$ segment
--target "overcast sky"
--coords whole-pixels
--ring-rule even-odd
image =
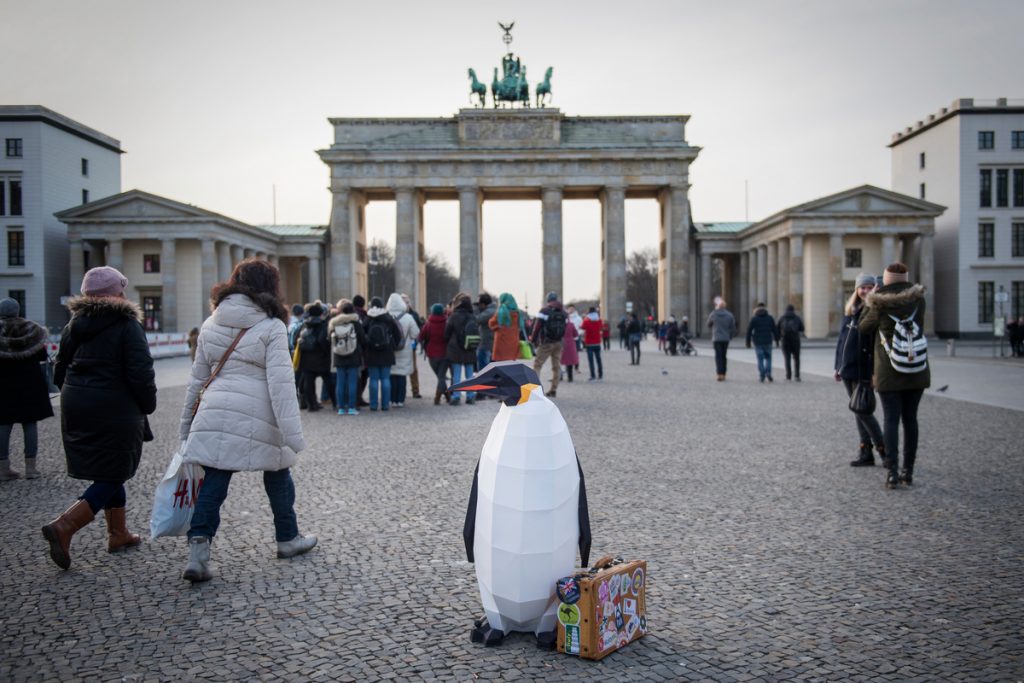
[[[688,114],[687,141],[703,149],[690,172],[692,208],[696,221],[756,220],[788,206],[865,183],[889,186],[889,136],[959,97],[1024,98],[1024,1],[944,0],[616,2],[384,2],[241,0],[150,2],[126,0],[0,0],[1,97],[4,104],[42,104],[122,141],[122,189],[142,189],[257,224],[272,222],[272,186],[276,185],[278,223],[328,223],[329,217],[328,169],[314,153],[333,141],[328,116],[450,116],[467,104],[467,66],[486,74],[499,65],[504,48],[496,21],[515,21],[513,49],[534,75],[553,65],[553,105],[569,115]],[[540,201],[484,204],[484,286],[538,302],[540,291]],[[565,206],[565,299],[591,296],[599,290],[599,210],[596,202],[574,201]],[[444,253],[457,271],[457,204],[431,201],[426,208],[426,249]],[[656,245],[658,224],[654,201],[627,202],[627,250]],[[380,202],[368,207],[369,234],[394,242],[394,203]],[[749,182],[749,210],[744,202],[744,181]]]

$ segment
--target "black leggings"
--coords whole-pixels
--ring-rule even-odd
[[[126,494],[123,483],[117,482],[108,482],[96,481],[86,489],[80,498],[86,501],[94,515],[102,509],[124,508],[126,504]]]
[[[448,370],[448,362],[446,357],[440,358],[429,358],[429,363],[431,368],[435,374],[437,381],[437,393],[444,393],[447,389],[447,385],[446,378]]]
[[[886,453],[886,457],[890,458],[894,468],[899,464],[899,426],[902,421],[904,432],[904,441],[903,464],[905,468],[912,469],[915,463],[919,432],[918,433],[917,411],[923,394],[923,390],[878,392],[884,413],[883,435]]]
[[[715,353],[716,367],[717,374],[724,375],[727,373],[727,353],[729,342],[727,341],[714,341],[713,345]]]

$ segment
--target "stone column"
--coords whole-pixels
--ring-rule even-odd
[[[201,238],[201,297],[200,301],[202,308],[202,317],[204,321],[211,313],[208,304],[212,289],[217,280],[217,269],[215,249],[215,243],[213,239],[209,238]]]
[[[482,208],[483,198],[479,188],[475,186],[458,187],[460,206],[460,290],[469,294],[474,298],[482,291]]]
[[[884,271],[885,267],[892,263],[896,260],[896,240],[895,236],[886,234],[881,236],[881,270]],[[880,276],[882,273],[875,273],[876,276]]]
[[[781,312],[777,309],[778,299],[778,272],[777,268],[778,260],[778,251],[777,242],[773,241],[766,245],[766,302],[769,313],[777,318]]]
[[[789,303],[794,306],[801,316],[805,316],[803,296],[804,275],[803,254],[803,235],[794,235],[789,238]]]
[[[108,241],[105,265],[116,269],[123,272],[124,268],[123,247],[123,240],[119,239],[113,239]]]
[[[68,291],[71,296],[75,296],[80,293],[80,289],[85,272],[85,253],[83,240],[72,240],[69,245],[70,249],[69,254],[69,287]]]
[[[160,266],[162,291],[161,295],[162,299],[161,304],[162,312],[161,332],[178,332],[178,291],[176,256],[176,240],[172,238],[163,238],[161,242],[161,259]]]
[[[245,259],[247,259],[252,258],[255,254],[255,250],[250,248],[244,248],[243,251],[243,255]]]
[[[230,244],[223,242],[218,242],[216,245],[218,266],[218,280],[222,282],[229,278],[233,268],[231,257],[231,253]]]
[[[425,288],[425,263],[423,257],[423,227],[422,220],[423,194],[415,188],[404,187],[395,189],[396,199],[396,238],[395,261],[395,283],[397,292],[407,294],[419,311],[424,310],[425,293],[420,290]]]
[[[705,321],[713,307],[713,298],[717,293],[712,291],[712,268],[713,264],[711,254],[702,251],[700,255],[700,280],[699,305],[695,310],[697,316],[701,321]],[[660,319],[666,319],[668,311]]]
[[[278,267],[278,258],[276,254],[267,254],[267,261],[276,268]]]
[[[734,313],[738,324],[739,323],[746,320],[746,313],[750,308],[750,304],[751,260],[749,251],[742,251],[739,256],[739,260],[740,264],[739,268],[738,301],[727,301],[727,308]]]
[[[236,245],[230,245],[230,251],[232,267],[244,259],[244,254],[243,250],[240,246]]]
[[[844,304],[844,297],[842,275],[844,262],[843,239],[841,234],[829,234],[829,251],[828,272],[829,276],[828,307],[828,335],[838,331]]]
[[[752,306],[758,303],[767,303],[767,245],[762,245],[756,248],[757,256],[757,292],[756,301],[752,302]]]
[[[256,251],[255,256],[256,259],[262,261],[266,261],[267,259],[267,255],[265,252],[261,251]]]
[[[543,278],[543,294],[553,291],[559,295],[560,299],[564,299],[565,295],[563,288],[563,247],[562,208],[563,192],[561,187],[544,187],[542,191],[542,256]]]
[[[917,248],[919,260],[918,267],[918,281],[925,289],[926,309],[924,327],[925,334],[934,336],[935,332],[934,263],[934,237],[932,233],[919,235]]]
[[[698,265],[695,256],[690,253],[688,184],[668,186],[663,195],[663,200],[668,205],[663,214],[659,270],[659,287],[658,318],[665,319],[670,312],[680,319],[683,315],[699,317],[703,307],[697,302],[691,300],[693,291],[697,289],[696,272]],[[701,298],[707,298],[705,293],[701,293]],[[691,286],[691,278],[695,279]]]
[[[617,320],[625,314],[626,290],[625,218],[624,212],[625,186],[607,186],[601,194],[602,230],[602,274],[601,303],[602,317],[612,321]]]
[[[322,300],[321,279],[321,267],[319,255],[308,257],[308,272],[309,276],[308,291],[309,301]]]
[[[781,315],[784,311],[789,302],[790,294],[790,278],[789,274],[790,248],[790,244],[788,239],[784,238],[777,241],[778,253],[777,267],[778,293],[778,299],[774,304]],[[803,310],[798,313],[803,316]]]
[[[741,318],[744,322],[749,321],[754,306],[758,301],[758,280],[759,276],[758,263],[758,249],[754,248],[748,251],[749,256],[748,260],[749,264],[748,290],[746,306],[741,313]]]

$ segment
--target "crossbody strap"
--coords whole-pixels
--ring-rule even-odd
[[[193,407],[192,414],[194,417],[198,410],[202,397],[206,390],[219,373],[238,344],[249,328],[243,328],[235,338],[222,357],[208,379],[198,393]]]

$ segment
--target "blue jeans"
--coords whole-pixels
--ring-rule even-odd
[[[595,359],[596,357],[597,371],[597,377],[603,378],[603,366],[601,354],[601,345],[587,345],[586,348],[590,377],[595,379]]]
[[[368,366],[369,401],[371,409],[376,409],[378,406],[378,388],[380,396],[380,406],[382,410],[389,410],[391,393],[391,366]]]
[[[756,353],[759,377],[763,379],[771,375],[772,357],[772,346],[770,345],[755,345],[755,351]]]
[[[451,363],[452,381],[452,385],[456,384],[463,380],[463,378],[468,379],[473,376],[473,366],[469,364],[463,364]],[[461,396],[461,394],[465,393],[467,401],[471,400],[475,400],[475,392],[455,392],[452,395],[452,400],[457,401]]]
[[[340,367],[336,368],[336,398],[338,409],[347,409],[356,408],[358,398],[357,393],[357,386],[360,369],[359,365],[352,367]]]
[[[220,524],[220,509],[227,495],[229,484],[234,471],[204,467],[205,473],[195,505],[190,528],[187,534],[188,538],[199,537],[214,538]],[[265,471],[263,475],[264,487],[270,503],[274,518],[275,539],[278,543],[293,540],[299,534],[294,509],[295,492],[293,480],[290,475],[290,469],[286,468],[278,471]]]
[[[492,348],[486,348],[482,345],[477,348],[477,370],[481,370],[491,362],[492,354]]]

